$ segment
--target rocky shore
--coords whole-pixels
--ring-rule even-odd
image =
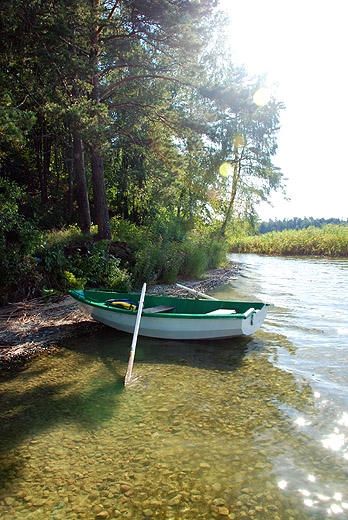
[[[34,357],[44,353],[48,354],[54,352],[65,339],[95,332],[101,325],[85,316],[78,308],[76,302],[69,296],[54,297],[48,301],[42,298],[13,304],[0,308],[0,378],[12,375],[22,368]],[[203,293],[208,292],[219,286],[226,284],[237,277],[241,270],[241,265],[236,263],[230,263],[226,267],[209,271],[202,280],[181,281],[185,286]],[[182,296],[188,296],[187,292],[178,288],[174,285],[157,285],[148,288],[148,292],[154,294],[162,294]]]
[[[81,334],[87,334],[96,329],[99,325],[82,314],[70,296],[54,298],[48,302],[41,298],[9,305],[0,309],[0,378],[12,375],[27,364],[32,358],[44,353],[50,353],[55,351],[63,339]]]

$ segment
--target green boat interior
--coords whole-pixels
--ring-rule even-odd
[[[256,311],[262,309],[266,304],[262,302],[247,302],[224,300],[211,300],[187,298],[180,298],[168,296],[163,296],[145,295],[143,314],[155,314],[169,316],[188,315],[190,316],[195,315],[214,318],[223,316],[227,317],[246,318]],[[111,311],[131,313],[130,312],[136,313],[138,302],[140,297],[140,293],[117,293],[93,290],[78,291],[74,290],[69,292],[80,301],[94,306],[106,308]]]

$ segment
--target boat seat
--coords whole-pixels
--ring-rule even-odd
[[[218,309],[211,311],[205,314],[208,315],[225,315],[236,314],[236,310],[234,309]]]
[[[158,305],[160,306],[157,306],[146,308],[143,309],[143,312],[150,313],[158,313],[169,312],[175,310],[175,307],[168,306],[162,305]]]

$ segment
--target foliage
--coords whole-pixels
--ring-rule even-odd
[[[215,233],[211,233],[206,229],[204,229],[199,232],[193,231],[187,235],[183,247],[185,254],[182,270],[182,274],[186,277],[200,277],[206,270],[219,267],[225,263],[227,250],[227,242],[219,239],[215,237]]]
[[[0,160],[2,156],[6,156],[9,147],[19,150],[21,146],[25,143],[25,137],[30,128],[35,124],[35,118],[30,111],[24,112],[13,106],[13,103],[9,93],[2,92],[0,96]]]
[[[23,216],[19,214],[18,204],[23,196],[23,193],[18,186],[10,182],[0,178],[0,205],[1,209],[0,226],[0,302],[5,301],[9,296],[13,299],[30,297],[35,295],[35,291],[37,282],[37,276],[35,272],[35,267],[36,261],[34,257],[35,250],[40,240],[41,236],[39,232],[31,222],[25,220]]]
[[[78,278],[72,273],[68,271],[64,271],[64,277],[66,284],[67,288],[72,289],[83,290],[85,286],[86,282],[85,278],[80,279]]]
[[[210,101],[215,116],[209,120],[207,135],[207,143],[210,149],[210,169],[221,174],[211,179],[210,192],[213,196],[211,202],[215,212],[222,220],[221,235],[225,234],[229,223],[236,218],[248,218],[256,214],[256,208],[261,201],[269,201],[271,191],[284,191],[283,174],[273,161],[277,148],[276,136],[280,128],[279,114],[285,106],[274,98],[269,89],[269,98],[260,103],[256,100],[257,93],[264,90],[265,79],[261,77],[249,78],[244,67],[235,67],[232,57],[225,48],[223,57],[213,51],[207,66],[211,67],[216,62],[216,70],[210,70],[207,78],[211,81],[204,86],[204,94]],[[218,79],[215,71],[219,70]],[[226,169],[220,169],[224,164]]]
[[[19,250],[19,238],[15,248],[5,249],[2,258],[2,266],[4,273],[16,273],[18,289],[22,289],[31,280],[36,292],[31,295],[38,296],[43,289],[45,296],[51,291],[65,292],[68,288],[103,287],[115,290],[128,290],[134,286],[138,287],[145,281],[149,283],[161,282],[166,283],[174,283],[180,276],[189,277],[199,277],[208,269],[221,265],[226,259],[226,243],[216,239],[209,228],[202,226],[200,230],[192,231],[183,235],[184,223],[178,221],[178,228],[173,227],[171,221],[153,222],[151,226],[140,227],[121,219],[113,219],[114,238],[118,241],[123,240],[131,252],[131,259],[127,263],[123,262],[112,253],[114,242],[93,240],[90,236],[81,234],[77,226],[52,231],[44,236],[38,235],[36,241],[26,242],[28,249]],[[5,288],[11,293],[13,289],[10,283],[14,281],[8,278],[7,287],[3,276],[3,300],[6,301],[7,294]],[[14,262],[21,266],[20,270],[13,267]]]
[[[0,152],[0,177],[16,181],[28,195],[19,210],[45,230],[77,223],[87,233],[93,220],[100,229],[102,220],[108,221],[108,212],[142,227],[166,215],[174,224],[179,220],[195,227],[200,219],[210,224],[216,216],[235,218],[235,211],[230,216],[229,201],[240,211],[248,210],[281,186],[281,174],[274,166],[271,159],[276,147],[275,137],[278,127],[278,116],[282,106],[274,100],[267,106],[259,108],[252,102],[253,92],[263,79],[249,78],[244,68],[235,68],[223,44],[226,20],[214,7],[214,0],[140,2],[136,0],[115,2],[102,1],[89,3],[82,0],[48,2],[5,2],[0,9],[0,41],[3,51],[0,57],[0,133],[3,137]],[[238,160],[241,167],[237,194],[228,179],[223,179],[217,171],[223,160],[234,162],[236,158],[234,143],[240,133],[245,138],[246,146],[239,150]],[[172,235],[184,236],[186,229]]]
[[[140,285],[143,280],[151,283],[158,281],[165,283],[175,283],[180,276],[187,278],[197,278],[203,276],[206,270],[218,267],[225,263],[227,250],[226,243],[213,238],[208,230],[204,232],[198,232],[194,231],[188,234],[183,241],[179,242],[169,238],[166,239],[160,238],[152,244],[148,244],[146,248],[136,252],[135,277],[136,284]]]
[[[180,276],[187,277],[201,277],[207,269],[218,267],[225,262],[227,250],[227,243],[216,238],[215,228],[201,224],[197,229],[189,231],[190,222],[183,218],[171,216],[168,212],[163,210],[156,218],[142,226],[137,226],[126,220],[114,217],[111,221],[114,240],[124,241],[131,251],[133,259],[131,263],[134,276],[134,285],[141,286],[144,281],[148,283],[162,282],[167,283],[174,283]]]
[[[161,281],[164,283],[173,283],[176,281],[181,268],[183,253],[177,243],[161,241],[153,245],[149,245],[144,249],[137,252],[135,256],[135,270],[134,274],[135,278],[135,284],[140,286],[143,281],[150,283],[157,281]]]
[[[283,256],[288,255],[292,256],[299,255],[320,255],[334,257],[348,257],[348,225],[326,225],[321,228],[316,228],[312,226],[305,229],[297,230],[285,230],[281,232],[272,232],[261,235],[251,236],[243,238],[238,238],[230,243],[230,249],[232,252],[245,253],[251,253]]]
[[[86,241],[82,235],[76,242],[76,229],[73,229],[72,235],[75,239],[71,242],[61,241],[57,240],[57,234],[55,234],[53,239],[49,237],[46,243],[41,248],[38,254],[40,259],[40,271],[45,282],[45,285],[64,291],[70,288],[82,288],[86,285],[93,287],[100,287],[109,288],[113,290],[128,290],[131,285],[131,279],[127,270],[121,267],[119,259],[110,254],[110,242],[106,241],[92,242],[94,241]],[[62,234],[62,238],[66,239],[66,234]]]
[[[113,239],[125,242],[129,248],[133,251],[143,248],[150,242],[150,238],[147,228],[143,226],[138,226],[128,220],[116,217],[113,217],[110,222]]]
[[[96,228],[92,229],[90,234],[83,234],[80,230],[77,225],[72,225],[68,227],[64,227],[60,229],[54,229],[49,232],[45,235],[45,244],[47,248],[52,248],[57,245],[59,246],[68,245],[72,243],[76,245],[81,244],[81,245],[86,241],[91,240],[97,232]]]

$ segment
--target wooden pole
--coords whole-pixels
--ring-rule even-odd
[[[185,290],[193,294],[197,297],[201,297],[201,298],[213,300],[217,301],[217,299],[215,298],[187,287],[177,283],[176,286]]]
[[[146,289],[146,282],[143,285],[139,302],[135,325],[131,347],[128,365],[124,381],[124,386],[127,386],[129,384],[131,377],[135,354],[137,340],[140,324],[141,317],[144,301]]]

